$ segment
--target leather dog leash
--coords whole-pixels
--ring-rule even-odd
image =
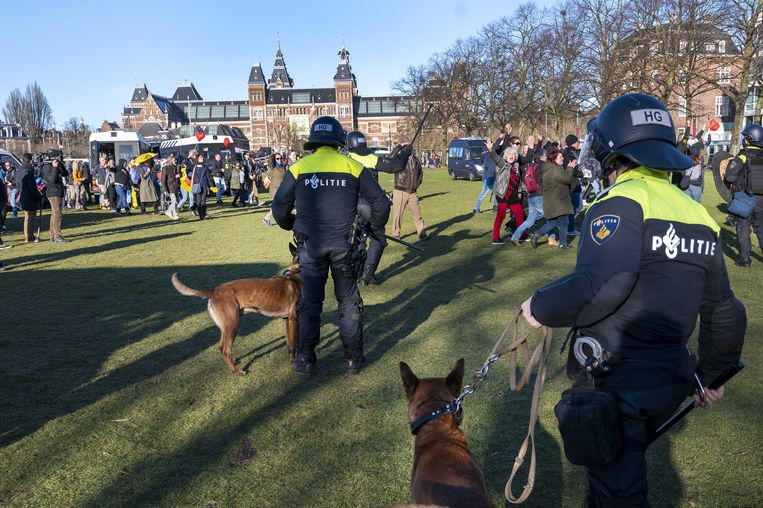
[[[525,320],[521,317],[521,309],[518,309],[514,316],[507,324],[489,357],[496,359],[510,352],[510,376],[509,383],[511,391],[520,391],[529,380],[534,368],[537,363],[537,371],[533,390],[527,436],[523,442],[513,464],[512,470],[506,484],[504,493],[507,500],[513,504],[520,504],[528,499],[534,486],[536,470],[536,456],[534,435],[540,407],[539,403],[547,371],[547,358],[551,348],[552,330],[546,326],[541,327],[542,337],[532,354],[530,356],[527,341],[529,337]],[[514,496],[512,490],[512,484],[524,460],[529,447],[531,452],[528,479],[519,497]],[[516,379],[518,349],[522,350],[525,367],[519,380]]]

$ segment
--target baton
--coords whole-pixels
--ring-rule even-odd
[[[417,138],[420,134],[423,128],[425,122],[434,104],[430,103],[424,115],[421,120],[416,132],[413,137],[409,144],[412,148]]]
[[[399,243],[411,249],[418,250],[416,251],[424,252],[424,249],[423,249],[405,241],[385,234],[378,233],[372,232],[369,232],[370,236],[377,240],[377,241],[381,241],[381,238],[385,238],[392,241]]]
[[[653,432],[651,435],[647,436],[646,446],[650,445],[658,438],[667,431],[695,408],[694,401],[690,401]],[[741,360],[739,360],[707,386],[711,389],[718,389],[743,369],[746,364]]]

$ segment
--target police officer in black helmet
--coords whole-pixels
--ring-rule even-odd
[[[333,117],[325,116],[318,118],[311,126],[309,137],[303,148],[315,151],[291,165],[286,173],[273,201],[272,208],[274,218],[282,229],[293,230],[297,241],[302,285],[301,292],[297,305],[298,331],[298,352],[291,369],[300,374],[312,374],[316,361],[315,351],[320,339],[321,315],[327,277],[330,270],[334,283],[334,290],[339,306],[339,334],[343,344],[348,372],[358,373],[366,362],[363,350],[363,303],[357,287],[357,278],[352,261],[351,232],[360,196],[370,205],[369,219],[373,229],[382,229],[387,222],[390,205],[385,193],[371,174],[363,165],[339,153],[337,148],[345,145],[345,133],[340,123]],[[292,213],[296,206],[297,214]]]
[[[736,261],[736,265],[749,268],[751,264],[750,254],[752,249],[751,238],[751,229],[754,228],[760,247],[763,253],[763,126],[755,124],[746,127],[742,132],[743,140],[743,148],[727,167],[725,178],[731,185],[731,190],[735,193],[740,192],[752,197],[755,201],[749,214],[745,217],[734,213],[739,251],[739,257]]]
[[[375,155],[369,148],[364,134],[359,131],[352,131],[347,136],[347,143],[348,155],[368,169],[378,182],[378,172],[382,172],[394,174],[403,171],[412,152],[410,145],[399,151],[392,157]],[[386,240],[382,237],[370,237],[367,257],[359,280],[365,284],[380,284],[375,274],[382,256],[383,251],[387,244]],[[361,197],[358,203],[358,213],[367,222],[370,218],[371,204]],[[375,232],[384,234],[383,229]]]
[[[573,378],[577,369],[577,385],[586,384],[611,398],[608,419],[622,423],[606,427],[612,433],[592,447],[581,446],[585,439],[570,439],[563,429],[570,423],[559,418],[566,454],[588,468],[589,506],[604,507],[648,506],[645,452],[648,436],[672,415],[683,400],[698,389],[698,381],[706,386],[739,359],[746,329],[746,311],[730,289],[717,225],[703,207],[670,183],[670,172],[688,169],[693,162],[676,149],[674,127],[668,111],[658,99],[644,94],[627,94],[609,102],[589,124],[580,159],[592,151],[612,186],[599,196],[586,213],[574,272],[536,291],[522,306],[523,315],[532,326],[572,327],[574,336],[568,367]],[[698,363],[688,351],[687,339],[692,335],[698,313],[700,317]],[[705,389],[703,403],[712,403],[723,396],[723,386],[717,390]],[[565,414],[561,401],[556,415]]]

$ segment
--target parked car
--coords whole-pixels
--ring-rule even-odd
[[[459,178],[467,178],[472,181],[481,180],[484,169],[482,165],[482,157],[487,148],[485,140],[478,137],[470,137],[466,138],[460,138],[452,140],[448,147],[447,158],[447,165],[448,173],[453,181]]]

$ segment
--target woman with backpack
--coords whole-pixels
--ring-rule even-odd
[[[511,238],[512,243],[517,246],[521,245],[520,241],[522,236],[528,228],[532,227],[538,219],[544,218],[542,189],[543,181],[542,165],[546,162],[547,159],[545,150],[540,149],[540,154],[538,160],[528,165],[525,171],[524,180],[526,189],[529,196],[528,201],[529,209],[527,219],[520,225],[518,225]]]
[[[540,238],[550,233],[558,226],[560,231],[559,242],[559,248],[568,249],[572,247],[567,241],[569,220],[573,212],[572,199],[569,187],[573,178],[573,171],[576,166],[576,161],[572,160],[565,169],[562,165],[565,158],[557,146],[548,151],[547,161],[543,163],[542,168],[543,179],[542,183],[543,207],[544,214],[548,219],[547,223],[535,233],[530,235],[530,240],[533,248],[537,248],[537,243]]]
[[[518,160],[518,150],[512,146],[505,149],[503,153],[503,159],[496,163],[496,176],[493,191],[498,203],[496,216],[494,220],[492,245],[502,245],[506,242],[500,238],[501,227],[507,213],[507,208],[514,215],[517,228],[524,222],[524,213],[519,192],[521,184],[521,179]]]

